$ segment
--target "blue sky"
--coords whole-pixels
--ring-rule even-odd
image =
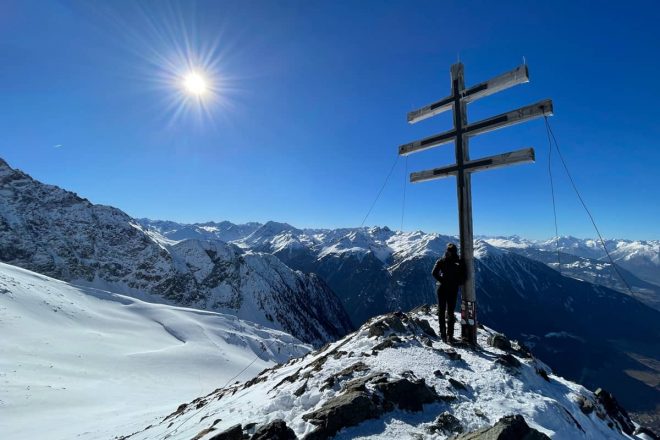
[[[406,123],[406,112],[449,94],[449,66],[459,58],[465,65],[467,86],[509,70],[527,59],[531,82],[469,104],[471,122],[550,97],[556,109],[551,123],[576,182],[606,237],[658,239],[660,214],[658,166],[660,155],[656,102],[660,96],[660,37],[657,2],[630,2],[526,1],[346,1],[70,2],[0,0],[0,157],[40,180],[72,190],[94,202],[116,206],[132,215],[189,222],[226,219],[235,222],[279,220],[301,227],[359,226],[396,159],[397,145],[451,128],[449,113],[411,126]],[[542,119],[476,137],[470,144],[473,158],[534,145],[538,162],[473,175],[474,233],[544,238],[554,235],[548,168],[548,145]],[[455,182],[450,179],[407,186],[403,229],[457,233]],[[453,163],[453,147],[444,146],[399,160],[388,184],[365,224],[401,228],[405,173]],[[594,236],[592,228],[557,161],[553,163],[560,235]],[[207,66],[218,95],[201,109],[182,94],[179,79],[188,65]]]

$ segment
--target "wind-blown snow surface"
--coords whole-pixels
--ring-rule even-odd
[[[309,434],[317,428],[306,416],[338,397],[353,392],[363,392],[374,395],[375,399],[388,399],[377,390],[378,380],[366,381],[366,388],[349,384],[353,380],[382,372],[389,383],[404,378],[412,380],[423,379],[441,398],[434,403],[424,404],[422,411],[414,412],[391,408],[380,415],[339,431],[334,439],[447,438],[447,433],[430,433],[428,429],[436,417],[445,410],[454,415],[467,432],[493,424],[505,415],[522,414],[529,425],[555,439],[620,439],[631,438],[614,428],[615,424],[602,411],[593,393],[581,386],[551,374],[545,380],[538,371],[550,372],[548,367],[536,359],[515,355],[521,366],[505,366],[496,360],[506,352],[487,346],[487,337],[494,332],[487,328],[479,330],[478,339],[482,351],[457,348],[452,358],[450,347],[428,332],[423,324],[428,323],[437,334],[438,328],[434,309],[421,309],[409,313],[375,318],[361,327],[358,331],[320,350],[263,372],[248,383],[217,390],[183,407],[175,408],[158,423],[128,437],[132,440],[161,438],[178,439],[208,439],[237,423],[261,425],[276,419],[283,419],[299,438]],[[582,413],[578,402],[581,398],[592,403],[595,409],[589,414]],[[374,332],[379,320],[382,333]],[[450,381],[459,381],[463,389]],[[462,359],[455,359],[456,352]]]
[[[91,288],[79,287],[0,262],[0,425],[0,437],[6,439],[108,439],[118,433],[141,427],[179,402],[207,392],[230,379],[246,380],[268,366],[308,352],[311,348],[286,333],[264,328],[229,315],[144,302],[133,298]]]

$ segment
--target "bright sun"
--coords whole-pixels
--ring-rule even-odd
[[[208,86],[206,80],[199,73],[192,72],[187,75],[184,79],[183,84],[187,92],[193,95],[200,97],[205,94],[208,90]]]

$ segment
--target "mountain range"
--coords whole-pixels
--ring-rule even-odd
[[[0,261],[81,285],[114,291],[143,299],[227,313],[288,333],[317,347],[340,338],[372,317],[435,302],[435,284],[429,273],[433,264],[454,237],[420,232],[399,232],[385,228],[299,229],[285,223],[272,222],[237,225],[227,222],[186,225],[173,222],[132,218],[116,208],[94,204],[70,192],[40,182],[0,161]],[[475,242],[477,294],[481,322],[521,340],[558,373],[593,389],[603,386],[614,392],[627,407],[640,413],[657,414],[660,347],[660,313],[627,294],[573,278],[552,268],[552,261],[535,261],[532,255],[550,250],[507,245],[482,238]],[[642,267],[656,264],[655,241],[621,247],[644,250],[627,259]],[[579,257],[591,264],[602,264],[595,254]],[[616,256],[626,260],[623,250]]]
[[[657,305],[656,286],[638,278],[636,286],[649,286],[646,304],[640,302],[639,291],[634,291],[634,296],[583,280],[594,271],[612,269],[603,262],[592,258],[572,256],[576,260],[586,263],[572,278],[564,263],[561,274],[554,268],[551,251],[501,245],[496,248],[497,240],[480,238],[475,243],[477,297],[481,321],[524,342],[560,374],[594,389],[602,385],[613,391],[632,410],[657,415],[657,407],[660,403],[660,391],[657,386],[660,370],[655,359],[660,358],[660,312],[647,306]],[[457,241],[456,237],[430,233],[393,231],[385,227],[329,229],[300,229],[285,223],[269,222],[263,224],[239,225],[246,235],[231,242],[239,247],[274,255],[288,266],[306,273],[319,274],[339,297],[356,326],[372,317],[397,310],[409,310],[421,304],[435,302],[435,282],[429,274],[433,264],[443,253],[447,243]],[[225,224],[184,225],[187,230],[206,235],[207,239],[235,228]],[[160,227],[161,223],[140,219],[142,226],[169,239],[180,230],[169,221],[167,230]],[[656,259],[649,250],[656,242],[641,243],[649,265]],[[595,278],[603,284],[613,282],[615,274],[610,272],[610,277]],[[637,248],[628,242],[627,249]],[[548,257],[547,264],[540,257]]]

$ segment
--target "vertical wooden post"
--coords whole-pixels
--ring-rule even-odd
[[[399,155],[407,155],[449,143],[454,140],[456,164],[448,166],[413,173],[409,176],[412,183],[444,178],[455,175],[457,179],[457,195],[459,219],[459,243],[466,272],[466,280],[462,288],[461,320],[462,340],[470,344],[477,345],[477,317],[473,241],[471,186],[471,174],[474,172],[534,161],[534,150],[530,148],[510,152],[471,161],[469,155],[469,137],[540,117],[552,115],[552,103],[549,99],[470,124],[468,122],[466,107],[468,103],[518,84],[529,82],[528,67],[524,65],[465,90],[463,63],[458,63],[451,66],[451,95],[408,113],[407,120],[412,124],[453,109],[453,129],[399,146]]]
[[[454,111],[455,149],[456,163],[458,167],[457,180],[457,193],[459,224],[459,240],[461,255],[465,265],[466,275],[466,280],[462,288],[461,319],[461,336],[464,341],[471,344],[476,344],[477,325],[476,318],[476,296],[474,276],[473,245],[472,207],[471,196],[471,173],[466,171],[464,164],[469,161],[469,139],[464,134],[464,129],[468,125],[466,103],[461,99],[464,88],[464,70],[462,62],[451,66],[452,93],[454,100]]]

